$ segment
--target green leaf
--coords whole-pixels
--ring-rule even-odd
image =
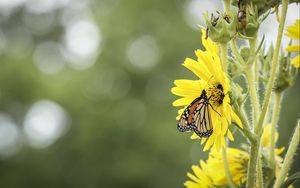
[[[286,188],[293,183],[298,179],[300,179],[300,171],[296,173],[295,173],[287,178],[285,182],[281,185],[281,188]]]

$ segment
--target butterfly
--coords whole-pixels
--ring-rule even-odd
[[[203,90],[200,96],[195,99],[184,111],[179,119],[177,127],[180,132],[190,131],[194,131],[199,137],[208,137],[213,133],[213,129],[211,117],[209,110],[209,106],[212,107],[210,103],[209,102],[210,96],[209,99],[205,90]]]

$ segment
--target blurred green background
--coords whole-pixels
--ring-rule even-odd
[[[158,0],[145,1],[137,0],[100,0],[96,1],[78,0],[0,0],[0,188],[38,187],[51,188],[133,187],[181,187],[192,164],[198,163],[199,159],[205,159],[207,154],[202,152],[199,142],[190,140],[189,135],[177,132],[175,118],[178,111],[170,104],[177,98],[170,93],[174,78],[196,79],[193,75],[180,65],[186,57],[194,57],[193,50],[201,48],[200,35],[196,24],[198,17],[192,14],[200,7],[195,1],[181,0],[162,1]],[[299,78],[295,85],[285,93],[279,125],[280,137],[277,146],[287,146],[299,113]],[[238,145],[243,139],[237,133],[235,143],[230,143],[231,146]]]

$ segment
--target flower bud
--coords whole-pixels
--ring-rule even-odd
[[[276,80],[275,85],[275,91],[277,92],[281,92],[285,90],[287,88],[293,85],[296,79],[297,73],[297,71],[290,62],[290,58],[288,57],[284,57],[284,55],[281,59],[281,62],[283,67],[279,69]]]
[[[231,87],[230,91],[231,90],[229,95],[231,103],[231,105],[236,106],[240,106],[244,103],[247,96],[247,94],[244,94],[242,93],[243,89],[237,84],[233,82],[231,82]]]
[[[279,0],[251,0],[251,4],[256,7],[259,16],[265,13],[272,8],[273,8],[279,5],[282,2]],[[239,7],[240,6],[250,5],[249,4],[249,0],[233,0],[232,3],[234,5]]]
[[[241,66],[239,63],[235,62],[236,61],[232,58],[228,58],[228,73],[232,79],[233,78],[236,77],[242,74],[243,70],[242,64]]]
[[[259,16],[257,7],[252,5],[239,5],[239,10],[237,16],[237,20],[238,20],[237,24],[237,28],[238,32],[246,36],[250,37],[254,37],[256,34],[259,28],[261,20],[257,18],[259,17]]]
[[[244,61],[247,62],[250,54],[250,49],[247,47],[245,46],[241,48],[240,53]]]
[[[203,16],[205,16],[206,23],[208,31],[208,35],[214,42],[221,43],[226,43],[228,42],[235,36],[236,32],[236,17],[234,13],[224,14],[218,13],[216,16],[212,14],[210,20],[208,17],[208,13],[207,13]]]

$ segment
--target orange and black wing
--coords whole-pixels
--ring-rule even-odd
[[[195,127],[196,128],[193,123],[193,114],[198,105],[202,103],[203,102],[203,98],[201,96],[197,98],[184,110],[184,111],[180,117],[180,118],[178,122],[177,127],[180,132],[190,131],[194,131]]]
[[[212,122],[209,109],[210,104],[209,103],[209,99],[206,94],[206,90],[203,90],[201,96],[197,98],[185,109],[178,122],[178,130],[181,132],[189,131],[193,131],[200,137],[208,137],[212,134],[213,130]]]
[[[209,101],[204,99],[204,102],[199,104],[196,108],[193,114],[193,118],[192,125],[193,126],[195,127],[194,132],[200,137],[208,137],[212,134],[213,130],[212,122],[209,109]]]

